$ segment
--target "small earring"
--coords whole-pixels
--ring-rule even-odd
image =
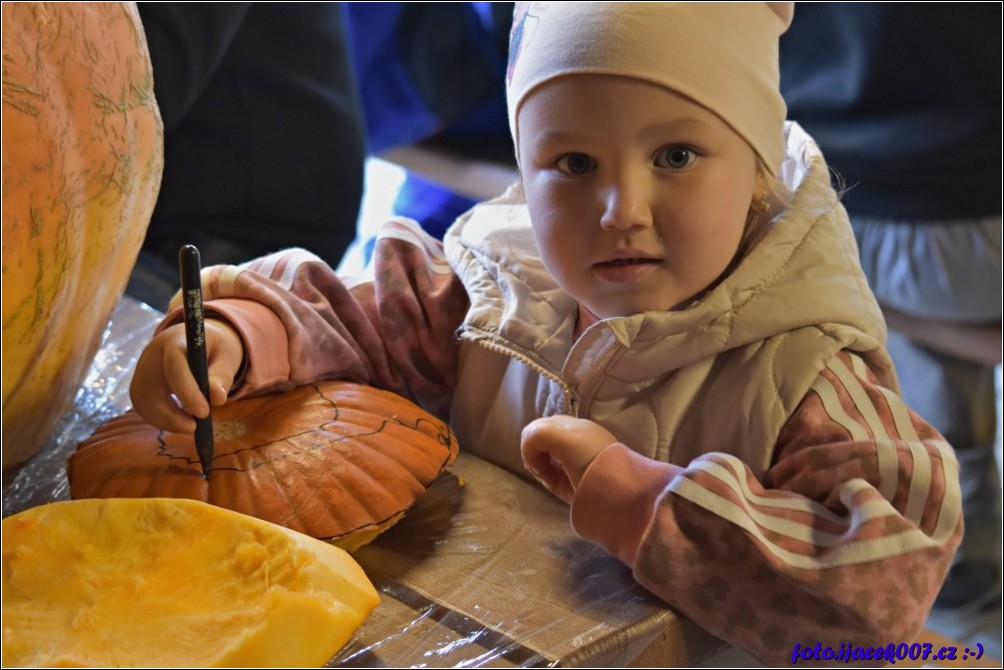
[[[765,213],[771,208],[767,200],[767,191],[768,190],[764,189],[760,197],[759,201],[753,204],[752,209],[756,212],[761,213]]]

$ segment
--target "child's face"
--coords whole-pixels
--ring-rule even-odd
[[[664,88],[638,80],[604,75],[571,75],[550,82],[528,96],[519,113],[519,144],[522,175],[535,235],[545,266],[561,287],[599,318],[630,315],[646,310],[671,310],[708,287],[725,269],[736,253],[752,200],[760,190],[755,154],[748,144],[714,113]]]

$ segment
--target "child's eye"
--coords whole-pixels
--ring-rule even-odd
[[[658,153],[656,157],[655,164],[659,167],[675,169],[681,169],[687,167],[697,157],[695,152],[688,147],[676,146],[665,148]]]
[[[577,153],[572,153],[564,156],[559,159],[556,164],[559,170],[566,173],[574,175],[582,175],[596,168],[595,163],[588,155]]]

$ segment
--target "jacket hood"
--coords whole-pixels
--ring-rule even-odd
[[[640,381],[714,355],[799,328],[815,327],[863,350],[884,345],[886,333],[882,315],[860,267],[857,248],[848,219],[830,183],[830,172],[815,142],[796,123],[786,123],[786,152],[779,176],[794,193],[793,200],[728,277],[696,303],[678,311],[649,311],[626,317],[609,318],[591,326],[575,344],[577,350],[588,350],[591,341],[612,336],[633,353],[619,363],[618,376],[627,381]],[[517,183],[501,196],[467,211],[447,232],[444,240],[447,256],[471,296],[471,307],[460,335],[467,340],[486,340],[514,351],[546,369],[560,373],[571,351],[578,306],[546,272],[537,250],[521,186]]]

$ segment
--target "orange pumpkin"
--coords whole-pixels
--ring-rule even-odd
[[[204,479],[192,435],[167,433],[148,425],[134,411],[110,420],[80,445],[69,461],[70,494],[73,498],[150,497],[180,497],[204,501],[284,526],[317,538],[327,539],[351,552],[397,522],[418,497],[455,459],[458,447],[448,426],[409,401],[393,393],[348,382],[325,381],[279,393],[236,400],[213,410],[215,449],[210,478]]]
[[[6,3],[2,4],[3,95],[2,132],[2,356],[2,452],[4,469],[23,461],[38,450],[75,395],[98,348],[111,311],[123,293],[150,220],[159,189],[163,163],[163,129],[153,90],[153,76],[144,32],[134,3]]]

